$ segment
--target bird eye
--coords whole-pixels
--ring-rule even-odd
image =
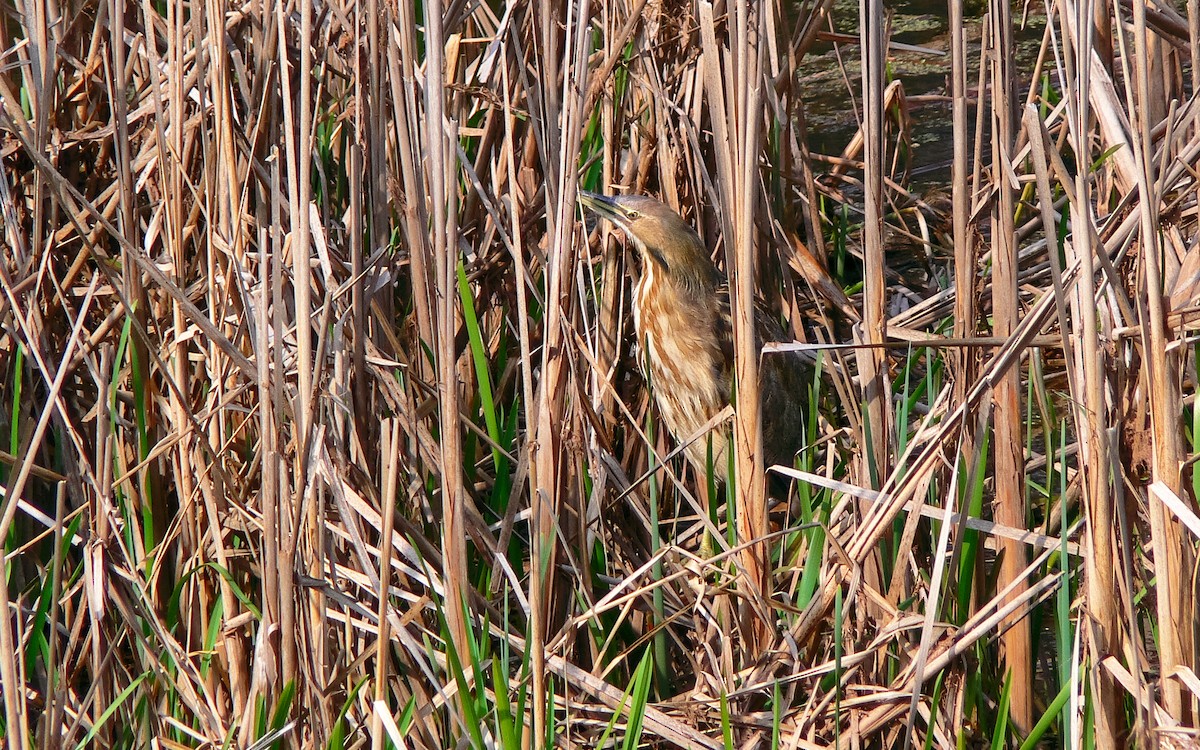
[[[627,214],[627,218],[631,220],[635,220],[640,218],[640,212],[636,211],[629,211]]]

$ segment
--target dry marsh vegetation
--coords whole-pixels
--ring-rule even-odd
[[[0,578],[0,733],[10,747],[1023,747],[1198,747],[1196,347],[1200,133],[1200,9],[1160,3],[1055,0],[1035,63],[1015,65],[1014,8],[990,1],[977,24],[950,0],[945,91],[955,132],[944,197],[908,193],[913,107],[889,72],[889,21],[881,0],[861,0],[857,18],[831,18],[833,2],[674,1],[229,3],[21,0],[0,7],[0,366],[3,574]],[[739,401],[754,405],[759,357],[746,333],[756,290],[821,366],[811,385],[806,446],[792,467],[762,467],[756,408],[733,409],[736,478],[724,488],[687,467],[658,423],[632,344],[628,274],[637,271],[619,236],[582,220],[579,189],[658,194],[698,227],[733,286]],[[861,127],[838,155],[809,152],[798,65],[835,42],[846,59],[840,96]]]

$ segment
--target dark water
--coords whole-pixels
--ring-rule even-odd
[[[949,97],[951,64],[948,7],[946,0],[907,0],[884,3],[890,17],[893,41],[923,47],[943,54],[891,50],[888,55],[888,80],[900,79],[910,103],[912,149],[911,176],[917,187],[946,186],[949,182],[953,147],[952,114],[950,101],[936,101],[937,97]],[[857,129],[856,111],[860,111],[861,78],[858,45],[818,42],[802,62],[799,77],[808,120],[809,148],[815,153],[839,156]],[[1046,20],[1040,2],[1022,23],[1021,6],[1013,7],[1018,70],[1025,72],[1026,86],[1041,42]],[[981,27],[986,6],[983,2],[967,0],[965,11],[969,68],[968,89],[972,98],[977,87]],[[857,36],[858,0],[837,0],[833,12],[836,32]],[[973,105],[969,117],[969,128],[973,131],[975,114]],[[853,107],[846,81],[854,93]]]

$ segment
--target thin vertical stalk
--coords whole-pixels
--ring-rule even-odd
[[[535,403],[527,286],[528,276],[524,256],[522,235],[518,210],[518,187],[515,177],[517,173],[513,132],[516,121],[508,72],[507,60],[501,67],[504,96],[505,157],[509,175],[509,219],[512,230],[512,253],[516,276],[519,344],[522,378],[521,400],[526,425],[537,426]],[[532,684],[531,693],[534,737],[542,737],[545,727],[544,701],[545,679],[542,671],[545,667],[543,617],[541,613],[542,600],[539,557],[533,554],[530,575],[529,614]],[[526,448],[532,455],[530,460],[531,512],[536,508],[537,514],[532,517],[539,525],[544,522],[540,517],[544,509],[533,504],[540,503],[535,464],[538,448],[526,440]],[[531,554],[542,542],[535,534],[531,541]],[[523,736],[523,747],[529,747],[531,739],[526,732]],[[536,592],[539,597],[535,603],[533,597]]]
[[[542,3],[542,55],[538,58],[544,74],[552,71],[555,77],[543,78],[542,88],[546,134],[546,193],[547,233],[550,240],[545,299],[543,367],[538,391],[535,454],[531,459],[531,512],[534,530],[531,548],[533,555],[529,603],[531,611],[534,731],[533,743],[544,742],[547,722],[544,639],[549,622],[549,605],[553,597],[556,551],[555,528],[569,477],[561,440],[569,374],[564,349],[567,339],[564,331],[571,294],[568,282],[576,256],[572,245],[578,160],[582,131],[582,109],[588,71],[587,59],[590,0],[580,0],[567,6],[565,47],[562,59],[568,61],[560,83],[557,76],[558,60],[554,52],[555,24],[549,2]]]
[[[28,736],[24,708],[26,704],[21,695],[22,682],[17,675],[16,666],[21,660],[21,654],[16,651],[11,618],[6,616],[0,624],[0,677],[3,683],[2,691],[5,708],[6,732],[15,738],[10,746],[15,750],[23,746],[24,738]],[[7,575],[0,575],[0,606],[7,615],[11,607],[11,598],[8,590]]]
[[[295,231],[292,249],[295,320],[297,385],[295,463],[297,467],[296,510],[307,509],[303,535],[307,543],[307,576],[322,578],[324,527],[322,519],[324,505],[319,496],[304,498],[308,490],[310,442],[314,433],[315,371],[321,366],[314,360],[312,315],[312,235],[310,223],[312,192],[313,113],[315,105],[312,88],[314,74],[312,53],[313,37],[313,3],[301,2],[298,130],[288,132],[296,141],[296,171],[297,201],[292,205],[291,217]],[[319,636],[325,632],[324,594],[320,588],[306,589],[309,616],[310,670],[323,681],[328,673],[327,653],[328,639]],[[327,720],[329,696],[324,696],[321,706]]]
[[[457,240],[452,229],[456,215],[457,191],[453,177],[457,169],[456,137],[445,128],[445,78],[444,43],[440,3],[426,3],[424,9],[426,57],[424,97],[425,109],[425,140],[428,150],[428,180],[432,210],[432,250],[437,288],[436,307],[436,340],[441,461],[443,580],[445,587],[444,609],[452,646],[462,660],[469,653],[467,626],[464,609],[468,585],[464,505],[465,499],[462,470],[462,437],[459,413],[456,334]]]
[[[1010,6],[1007,0],[997,0],[990,5],[995,42],[991,59],[993,124],[991,161],[993,186],[997,193],[992,220],[992,288],[994,332],[997,337],[1009,337],[1019,326],[1020,302],[1018,291],[1016,233],[1014,224],[1015,204],[1011,158],[1015,144],[1015,119],[1014,102],[1017,96],[1012,54],[1013,34]],[[994,390],[995,472],[994,516],[997,522],[1016,528],[1026,528],[1020,370],[1013,366],[996,382]],[[1005,669],[1011,676],[1010,715],[1019,732],[1028,733],[1034,723],[1032,690],[1034,686],[1029,620],[1019,609],[1009,620],[1001,641]],[[1012,590],[1005,603],[1021,598],[1027,586],[1020,576],[1027,564],[1025,546],[1011,539],[1001,543],[1002,557],[997,587]]]
[[[975,236],[968,223],[972,209],[973,195],[971,189],[972,163],[979,164],[978,156],[972,161],[970,152],[969,111],[967,95],[967,76],[969,64],[964,23],[964,0],[948,0],[951,41],[951,76],[953,143],[953,158],[951,170],[952,217],[955,283],[954,312],[954,335],[963,339],[976,335],[978,315],[976,299],[978,252]],[[977,353],[973,347],[960,347],[952,353],[955,378],[953,388],[954,404],[964,404],[976,379]],[[977,453],[973,430],[962,430],[962,455],[969,460]],[[976,149],[982,147],[977,136]]]
[[[291,489],[288,485],[284,450],[282,450],[284,387],[281,375],[284,371],[283,335],[286,330],[284,288],[283,284],[285,235],[282,224],[282,195],[277,157],[272,162],[271,176],[270,307],[272,314],[270,324],[274,346],[269,355],[272,371],[267,374],[273,408],[270,415],[263,416],[271,435],[269,448],[264,454],[264,471],[272,475],[263,481],[264,504],[274,505],[271,511],[275,516],[274,537],[267,542],[264,549],[268,563],[277,570],[279,618],[284,682],[294,678],[298,667],[297,659],[296,604],[293,570],[295,551],[295,532],[291,509]]]
[[[27,0],[24,5],[24,15],[33,20],[32,44],[29,50],[29,70],[25,73],[27,90],[31,91],[30,108],[33,118],[35,144],[39,154],[44,154],[47,150],[50,127],[53,121],[51,110],[54,92],[55,60],[57,56],[57,47],[54,36],[51,34],[48,3],[35,0]],[[48,204],[45,178],[39,170],[34,178],[31,237],[42,238]],[[5,96],[6,100],[15,101],[12,96]],[[123,44],[123,40],[118,40],[117,44]],[[124,71],[113,71],[115,75]]]
[[[63,538],[66,527],[65,520],[67,493],[67,481],[59,481],[56,488],[55,521],[53,528],[53,547],[51,577],[51,612],[47,631],[53,633],[57,632],[61,610],[62,583],[62,569],[64,561]],[[48,686],[50,689],[46,697],[45,721],[47,726],[58,727],[59,701],[68,687],[62,683],[66,680],[61,674],[57,673],[51,675]],[[58,648],[58,639],[50,638],[47,644],[47,655],[46,660],[48,664],[57,664]]]
[[[349,212],[347,227],[352,279],[351,300],[352,344],[350,372],[354,421],[353,431],[357,433],[360,441],[368,441],[368,373],[366,363],[366,344],[369,295],[364,270],[363,245],[368,227],[372,232],[371,239],[373,247],[378,235],[379,211],[375,202],[377,169],[367,173],[363,154],[374,147],[370,134],[378,131],[373,127],[379,116],[379,98],[368,98],[364,90],[364,79],[369,79],[368,84],[378,85],[378,74],[372,64],[369,72],[362,67],[363,58],[375,59],[374,47],[364,50],[361,30],[355,36],[355,79],[353,92],[355,107],[355,138],[349,149],[348,167]],[[360,3],[355,0],[353,6],[356,21],[363,21],[375,28],[378,18],[364,19]],[[368,197],[373,213],[369,218],[365,216],[363,193],[364,185],[369,187]],[[362,24],[356,23],[356,28],[361,29]]]
[[[1072,245],[1081,269],[1073,290],[1073,317],[1079,327],[1074,333],[1081,342],[1077,363],[1085,389],[1083,403],[1076,399],[1085,479],[1085,501],[1089,554],[1085,555],[1086,605],[1095,627],[1091,629],[1091,678],[1097,702],[1095,709],[1096,737],[1098,750],[1114,750],[1123,725],[1121,697],[1114,679],[1099,665],[1103,655],[1111,652],[1116,646],[1117,616],[1115,606],[1113,514],[1110,480],[1108,473],[1110,448],[1105,428],[1104,373],[1106,358],[1099,341],[1098,318],[1094,289],[1096,269],[1090,230],[1092,222],[1091,186],[1087,170],[1078,170],[1075,179],[1075,200],[1071,205]],[[1067,80],[1072,144],[1076,154],[1090,155],[1090,105],[1089,96],[1093,47],[1092,0],[1081,0],[1073,4],[1064,2],[1066,12],[1074,11],[1075,17],[1070,20],[1076,31],[1074,64],[1076,79]]]
[[[862,54],[863,118],[865,171],[863,184],[865,205],[863,237],[864,269],[863,320],[865,340],[872,348],[858,351],[866,413],[867,440],[862,453],[861,481],[874,488],[881,486],[889,470],[890,390],[887,380],[886,350],[880,346],[886,342],[886,305],[885,258],[883,240],[884,103],[883,99],[886,19],[881,0],[860,0],[860,46]]]
[[[137,253],[139,225],[134,216],[134,200],[136,193],[133,180],[128,119],[128,103],[126,43],[124,39],[126,8],[124,0],[111,0],[109,10],[112,19],[109,50],[111,55],[109,75],[115,132],[115,153],[119,187],[118,194],[119,211],[117,224],[122,236],[130,242],[121,247],[122,263],[127,270],[121,277],[125,297],[132,306],[132,316],[143,331],[149,319],[149,303],[140,274],[131,253]],[[164,538],[167,515],[161,476],[156,462],[148,462],[139,473],[138,492],[142,504],[150,509],[150,534],[155,547]],[[130,338],[129,364],[133,381],[148,385],[150,377],[149,354],[145,340],[139,335]],[[155,400],[149,397],[141,399],[138,407],[145,410],[143,420],[147,430],[158,421]],[[131,441],[139,447],[138,460],[146,460],[140,434]],[[155,569],[164,561],[148,550],[147,560]]]
[[[94,519],[92,531],[97,545],[91,554],[85,555],[84,562],[85,575],[89,581],[102,581],[107,574],[105,570],[106,554],[114,535],[112,520],[116,517],[114,510],[112,481],[114,441],[112,435],[111,399],[108,390],[113,371],[114,345],[108,344],[100,350],[98,371],[95,375],[96,399],[95,407],[97,415],[94,438],[96,447],[97,489],[90,504],[89,511]],[[104,626],[103,603],[97,592],[90,590],[88,598],[89,650],[89,666],[93,674],[101,674],[103,660],[110,647],[110,637]],[[94,724],[99,721],[111,695],[111,687],[103,680],[97,680],[90,705],[90,719]],[[6,657],[8,652],[0,647],[0,657]],[[4,594],[0,591],[0,604],[4,604]],[[101,739],[107,739],[107,734],[101,733]]]
[[[1024,128],[1031,146],[1030,151],[1034,167],[1039,211],[1051,269],[1051,281],[1055,296],[1056,314],[1062,338],[1064,359],[1068,362],[1073,362],[1077,345],[1070,335],[1071,325],[1068,309],[1068,301],[1063,279],[1064,270],[1058,244],[1057,221],[1054,209],[1054,197],[1051,188],[1049,160],[1047,155],[1053,143],[1039,116],[1037,108],[1034,104],[1027,104],[1023,116]],[[1072,395],[1081,393],[1074,368],[1068,366],[1066,373],[1069,391]],[[1068,185],[1072,192],[1074,186]]]
[[[299,672],[296,643],[296,618],[292,572],[295,566],[297,535],[291,525],[293,507],[300,507],[307,484],[305,480],[307,463],[304,448],[298,447],[293,463],[297,496],[290,498],[290,507],[280,507],[280,517],[289,519],[288,528],[283,529],[280,566],[286,572],[281,578],[281,631],[283,635],[282,680],[286,683],[295,681]],[[311,337],[308,280],[308,240],[296,234],[293,249],[293,267],[294,301],[297,305],[297,347],[299,360],[297,364],[300,392],[293,406],[293,428],[298,446],[303,440],[308,406],[308,393],[303,388],[311,382],[310,367],[299,354],[301,350],[311,353]],[[299,161],[295,131],[295,105],[292,76],[284,74],[281,78],[283,123],[285,132],[284,143],[288,168],[288,205],[292,207],[291,217],[295,222],[297,212],[304,214],[303,227],[307,231],[307,211],[301,208],[299,184]],[[287,12],[284,0],[275,0],[276,25],[281,29],[287,29]],[[288,60],[287,34],[279,33],[278,38],[278,60]],[[278,341],[285,329],[282,325],[274,330]],[[278,198],[274,197],[273,211],[278,210]],[[281,506],[287,501],[280,495]],[[302,266],[299,260],[301,255],[305,259]],[[276,323],[282,323],[277,314]],[[304,58],[308,57],[307,44]],[[300,304],[302,295],[305,304]]]
[[[734,220],[734,244],[725,246],[735,259],[731,288],[737,287],[732,299],[736,348],[737,410],[735,438],[738,488],[741,501],[738,508],[739,542],[764,539],[768,535],[766,485],[762,446],[761,404],[758,371],[758,352],[755,332],[756,248],[755,215],[759,194],[757,153],[761,136],[762,42],[763,24],[761,4],[755,4],[753,16],[748,12],[746,0],[738,0],[737,9],[738,27],[735,34],[738,60],[736,88],[738,95],[737,120],[743,130],[737,133],[740,152],[735,154],[736,173],[733,194],[726,197],[727,207],[736,201]],[[769,585],[768,556],[764,543],[747,548],[746,569],[755,590],[765,596]],[[753,634],[758,647],[765,647],[768,622],[758,619]],[[758,649],[752,640],[747,646],[752,654]]]
[[[975,304],[976,248],[973,235],[969,230],[968,219],[971,208],[971,196],[968,190],[968,179],[970,175],[967,88],[968,63],[964,25],[963,0],[948,0],[951,41],[951,82],[953,137],[953,159],[951,168],[952,212],[955,273],[955,296],[954,335],[962,339],[975,334],[976,308]],[[956,362],[955,401],[962,404],[973,380],[971,372],[974,359],[971,348],[962,346],[953,352]],[[964,454],[971,455],[971,444],[964,443]],[[969,431],[963,434],[969,442],[971,436]]]
[[[297,476],[305,477],[307,464],[307,444],[312,424],[312,396],[313,380],[310,271],[311,241],[309,210],[311,195],[312,62],[312,3],[301,2],[301,15],[299,85],[299,119],[297,131],[288,131],[295,141],[294,162],[295,168],[296,200],[291,207],[291,217],[296,226],[292,250],[293,287],[296,309],[297,372],[298,398],[296,408],[297,455],[301,470]]]
[[[404,232],[410,252],[412,271],[413,303],[421,341],[432,346],[434,339],[434,305],[432,292],[435,287],[429,272],[429,237],[425,187],[420,175],[422,156],[418,123],[421,119],[416,92],[417,49],[414,37],[416,25],[412,3],[397,3],[399,17],[396,26],[399,45],[387,44],[393,107],[392,119],[397,143],[397,155],[404,192],[409,198],[403,205]],[[420,373],[427,373],[425,356],[414,357]]]
[[[1113,20],[1113,9],[1111,0],[1094,0],[1094,6],[1092,16],[1094,27],[1094,49],[1101,63],[1107,71],[1112,72],[1114,65]]]
[[[732,35],[735,41],[736,64],[733,81],[723,77],[722,71],[730,72],[715,35],[715,22],[711,2],[700,2],[700,14],[704,83],[714,134],[720,202],[717,212],[721,226],[730,288],[735,348],[736,400],[735,439],[736,525],[739,543],[747,543],[766,534],[765,479],[760,447],[762,441],[757,362],[753,315],[755,270],[753,218],[758,192],[757,170],[759,62],[756,40],[753,56],[755,72],[749,69],[751,59],[748,5],[740,1],[735,11]],[[749,545],[739,555],[753,603],[764,591],[767,580],[766,555],[762,545]],[[744,625],[755,623],[744,644],[747,653],[759,653],[758,642],[766,636],[765,622],[743,618]],[[755,156],[747,156],[746,148],[753,144]],[[756,36],[762,27],[756,22]],[[756,92],[748,93],[752,84]]]
[[[617,422],[614,384],[619,365],[623,328],[621,314],[624,268],[620,249],[606,230],[601,233],[599,244],[600,269],[592,346],[596,366],[591,371],[588,384],[592,408],[598,417],[601,428],[588,430],[588,451],[592,477],[591,491],[582,500],[580,544],[583,550],[594,549],[601,523],[604,500],[612,481],[609,468],[602,459],[602,435],[611,433]],[[603,190],[614,183],[614,153],[619,147],[617,112],[623,102],[613,100],[618,92],[609,74],[618,60],[610,52],[610,58],[598,75],[594,75],[584,106],[586,112],[593,112],[598,105],[602,137],[600,186]],[[627,41],[640,17],[635,15],[628,17],[618,32],[615,4],[601,9],[598,26],[603,29],[605,42],[613,49],[613,39]],[[584,554],[579,556],[582,584],[589,599],[593,596],[591,583],[594,579],[593,557]],[[594,660],[597,648],[594,641],[589,641]],[[594,275],[590,280],[594,290],[598,284]],[[601,100],[601,93],[612,91]]]
[[[276,398],[273,373],[276,364],[271,343],[272,321],[269,313],[279,300],[274,297],[274,280],[277,274],[276,212],[271,207],[278,207],[278,159],[270,161],[270,181],[268,187],[268,205],[262,208],[259,247],[263,249],[259,265],[255,347],[256,355],[260,451],[262,455],[260,501],[262,516],[262,581],[263,601],[260,633],[267,632],[281,623],[283,578],[292,578],[280,572],[280,515],[279,459],[277,417],[278,402]],[[252,721],[248,708],[255,704],[256,695],[255,688],[264,689],[266,685],[252,685],[243,719],[239,742],[250,745]],[[291,639],[283,633],[280,640],[285,648]],[[275,335],[276,342],[283,338]],[[267,703],[273,702],[268,694]]]
[[[400,431],[400,419],[391,419],[382,431],[383,445],[382,458],[385,463],[383,490],[381,498],[383,516],[380,543],[379,582],[379,593],[377,616],[379,630],[376,642],[376,659],[374,681],[374,707],[371,713],[370,731],[372,739],[372,750],[383,750],[385,737],[382,726],[380,710],[388,695],[388,669],[391,634],[390,603],[391,570],[394,541],[396,494],[400,470],[399,459]]]
[[[1150,388],[1148,394],[1154,452],[1152,476],[1178,495],[1181,491],[1181,442],[1178,418],[1182,408],[1178,382],[1178,354],[1168,352],[1158,207],[1160,199],[1155,178],[1154,147],[1151,132],[1164,103],[1156,100],[1149,76],[1151,48],[1147,34],[1145,2],[1133,0],[1136,100],[1134,107],[1132,90],[1130,110],[1136,131],[1132,135],[1140,200],[1140,257],[1145,263],[1145,293],[1138,296],[1138,314]],[[1171,677],[1178,667],[1191,665],[1192,637],[1195,615],[1188,593],[1189,545],[1185,545],[1182,526],[1152,494],[1148,493],[1155,567],[1158,577],[1157,609],[1159,633],[1160,674],[1166,676],[1161,686],[1168,713],[1186,722],[1192,708],[1192,700],[1185,701],[1179,681]],[[1163,142],[1171,140],[1169,131]]]
[[[216,34],[213,42],[214,56],[207,69],[208,95],[213,103],[213,157],[209,166],[212,183],[212,204],[210,214],[216,221],[210,225],[210,240],[213,233],[230,246],[229,254],[208,252],[209,263],[221,263],[221,272],[209,274],[209,294],[214,303],[210,307],[214,326],[222,325],[223,302],[228,297],[211,282],[230,273],[229,257],[237,254],[242,245],[239,227],[240,212],[234,188],[238,181],[233,132],[233,116],[230,98],[229,59],[223,34]],[[243,633],[235,629],[222,641],[229,672],[235,714],[245,713],[249,688]],[[225,511],[226,494],[221,488],[221,473],[213,473],[215,483],[202,483],[200,487],[217,562],[226,570],[231,568],[221,530],[221,519]],[[217,581],[224,619],[237,618],[241,606],[228,580],[220,576]],[[219,446],[229,432],[223,412],[209,423],[210,445]],[[208,28],[222,28],[225,16],[224,2],[211,2],[206,5]],[[203,475],[203,470],[189,465],[195,454],[183,454],[179,462],[182,471]],[[210,346],[210,357],[217,362],[224,358],[216,344]],[[224,383],[213,383],[214,398],[223,399]],[[165,498],[154,497],[155,507],[165,503]],[[166,494],[164,489],[155,491],[155,495]]]
[[[167,25],[166,54],[168,115],[164,118],[161,111],[161,96],[155,94],[160,153],[174,153],[175,158],[161,160],[168,172],[164,181],[166,210],[164,218],[166,226],[165,240],[174,263],[177,278],[184,279],[190,255],[185,241],[186,209],[186,173],[180,156],[184,153],[184,128],[187,95],[185,63],[186,51],[185,21],[187,17],[182,0],[176,0],[167,4]],[[175,333],[171,359],[172,374],[176,387],[170,390],[171,410],[178,425],[190,421],[190,406],[182,396],[192,392],[187,319],[178,300],[171,299],[172,327]],[[195,473],[184,468],[180,460],[178,475],[178,492],[180,497],[193,497],[196,487]],[[178,451],[181,457],[191,456],[199,441],[191,430],[183,430]],[[151,29],[157,12],[144,0],[143,17],[146,29]],[[146,45],[152,66],[158,68],[157,45],[153,39]],[[261,507],[274,511],[275,494],[265,494]],[[264,594],[268,597],[276,588],[264,581]],[[277,571],[277,560],[273,559],[270,571]],[[268,221],[270,212],[265,209],[261,212]],[[166,142],[168,124],[170,144]],[[277,173],[277,164],[273,163],[272,170]],[[278,610],[274,614],[277,622]]]
[[[560,432],[556,417],[561,415],[562,368],[561,355],[561,310],[565,294],[563,281],[564,261],[559,252],[554,252],[547,258],[544,327],[545,347],[542,359],[542,376],[538,384],[535,436],[530,465],[531,560],[528,597],[531,658],[533,728],[532,747],[539,747],[546,741],[548,718],[546,659],[545,648],[556,551],[554,529],[559,497]],[[551,123],[558,120],[558,110],[549,108],[555,94],[544,91],[555,83],[542,77],[542,144],[546,175],[547,234],[553,237],[555,222],[550,183],[557,177],[552,161],[557,154],[546,141],[553,136]],[[541,2],[541,66],[554,66],[554,26],[550,1]],[[567,249],[557,245],[553,249],[558,251]]]
[[[370,241],[368,247],[373,253],[386,246],[391,225],[387,179],[389,174],[388,153],[389,142],[385,122],[386,106],[384,78],[387,73],[386,56],[381,50],[381,26],[385,25],[379,0],[366,0],[366,15],[367,47],[365,57],[368,62],[366,73],[368,77],[367,95],[368,113],[362,122],[363,132],[360,140],[365,150],[365,177],[370,221],[366,228]],[[368,331],[362,330],[355,335],[365,338]],[[369,306],[371,299],[366,299],[363,306]]]

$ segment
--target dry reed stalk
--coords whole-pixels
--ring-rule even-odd
[[[976,333],[978,313],[976,298],[978,255],[974,232],[968,223],[973,203],[968,180],[971,170],[968,158],[967,50],[963,0],[948,0],[951,56],[951,77],[953,152],[951,169],[952,211],[952,232],[954,252],[954,336],[964,339]],[[961,403],[967,395],[976,371],[976,350],[964,346],[954,353],[954,398]],[[971,431],[963,431],[961,443],[963,456],[975,456],[976,448]]]
[[[579,153],[583,85],[586,78],[587,27],[590,5],[586,0],[568,6],[566,22],[568,33],[563,54],[571,63],[570,74],[562,78],[563,100],[558,99],[558,45],[555,31],[557,24],[550,2],[540,4],[541,53],[537,60],[542,76],[540,109],[543,117],[540,144],[545,159],[544,192],[548,244],[543,357],[536,403],[537,412],[531,472],[532,561],[529,591],[532,669],[533,738],[545,737],[548,724],[544,640],[550,621],[550,606],[555,595],[556,529],[565,506],[565,492],[571,481],[572,468],[563,449],[562,435],[570,373],[566,359],[564,330],[572,296],[568,285],[575,256],[571,243],[577,175],[573,168]]]
[[[735,422],[734,437],[737,466],[737,487],[741,502],[738,509],[739,536],[744,541],[763,539],[768,535],[767,503],[762,442],[763,438],[758,366],[759,352],[755,343],[754,302],[758,279],[755,217],[760,200],[757,156],[761,137],[762,92],[765,18],[760,5],[756,3],[752,14],[745,0],[738,0],[733,31],[736,42],[736,82],[732,82],[737,101],[736,116],[730,124],[735,138],[732,164],[736,165],[729,191],[722,190],[726,211],[732,204],[736,206],[729,222],[734,230],[732,246],[727,238],[725,245],[730,281],[735,343],[735,366],[739,405]],[[751,591],[765,598],[770,596],[769,552],[764,544],[751,548],[745,563]],[[745,645],[748,653],[757,653],[764,644],[772,622],[760,615],[748,632],[753,635]]]
[[[424,133],[426,182],[431,209],[432,235],[429,250],[433,258],[436,295],[436,367],[438,382],[441,484],[442,548],[442,575],[446,590],[444,606],[450,641],[447,645],[460,655],[468,654],[467,591],[470,585],[468,574],[462,444],[462,434],[459,428],[460,388],[457,372],[458,354],[455,340],[459,322],[457,286],[457,270],[460,254],[457,241],[457,191],[454,184],[458,169],[456,125],[445,123],[446,89],[451,74],[443,54],[447,41],[443,35],[441,7],[427,4],[424,8],[426,59],[424,71]]]
[[[1197,51],[1200,47],[1200,18],[1197,14],[1194,0],[1189,0],[1186,6],[1187,20],[1187,43],[1191,59],[1197,59]],[[1198,90],[1197,83],[1200,83],[1200,73],[1192,68],[1190,75],[1193,91]]]
[[[886,340],[886,276],[883,240],[883,219],[884,205],[883,182],[885,27],[886,21],[880,0],[860,0],[859,10],[862,77],[862,128],[865,135],[864,156],[864,214],[863,245],[864,249],[863,342],[876,347]],[[866,418],[866,442],[861,448],[862,472],[860,481],[871,487],[880,488],[891,470],[891,391],[886,374],[888,365],[881,349],[861,349],[858,358]]]
[[[1111,448],[1105,428],[1106,409],[1103,392],[1105,363],[1100,346],[1096,308],[1094,302],[1095,262],[1088,229],[1091,225],[1091,187],[1085,173],[1080,171],[1075,178],[1075,199],[1071,204],[1071,223],[1078,234],[1068,246],[1068,258],[1079,261],[1082,270],[1072,289],[1072,314],[1082,344],[1074,366],[1079,373],[1075,379],[1084,386],[1084,398],[1076,400],[1086,486],[1084,499],[1088,520],[1089,554],[1085,556],[1088,609],[1095,624],[1087,634],[1092,656],[1090,678],[1098,700],[1096,716],[1098,747],[1112,749],[1123,724],[1115,684],[1095,665],[1101,655],[1114,648],[1118,638],[1116,616],[1113,600],[1114,583],[1111,485],[1107,476]],[[1078,153],[1087,153],[1094,52],[1092,42],[1091,3],[1065,4],[1060,17],[1065,28],[1072,32],[1063,36],[1073,41],[1074,55],[1069,57],[1077,79],[1067,80],[1072,145]]]
[[[1150,129],[1162,119],[1164,100],[1161,74],[1151,86],[1150,60],[1157,58],[1147,36],[1145,3],[1134,3],[1134,53],[1122,55],[1123,60],[1133,60],[1135,86],[1127,88],[1134,128],[1133,147],[1137,169],[1140,217],[1139,248],[1145,267],[1143,295],[1139,295],[1138,322],[1142,333],[1143,355],[1148,361],[1148,403],[1154,448],[1153,477],[1177,494],[1181,488],[1181,434],[1178,419],[1181,403],[1177,358],[1168,349],[1159,208],[1162,203]],[[1162,505],[1149,496],[1149,512],[1152,529],[1152,544],[1158,577],[1157,611],[1160,631],[1159,646],[1163,674],[1171,675],[1181,666],[1193,663],[1195,613],[1186,582],[1192,549],[1185,545],[1182,524],[1167,516]],[[1195,699],[1185,702],[1181,685],[1170,677],[1161,685],[1167,709],[1181,720],[1189,720]],[[1121,34],[1122,48],[1126,47],[1125,33]]]
[[[1043,231],[1047,243],[1057,243],[1057,231],[1053,197],[1051,189],[1051,177],[1048,152],[1052,152],[1053,143],[1033,104],[1028,104],[1023,115],[1023,123],[1030,145],[1030,153],[1034,168]],[[1056,317],[1060,331],[1070,331],[1071,327],[1068,315],[1068,300],[1063,280],[1062,258],[1058,252],[1050,252],[1051,282],[1054,294]],[[1069,362],[1074,361],[1075,344],[1069,336],[1064,336],[1061,341],[1064,359]],[[1066,369],[1069,391],[1075,393],[1081,389],[1074,369]]]
[[[759,124],[757,100],[760,83],[758,45],[750,40],[759,34],[758,12],[752,22],[744,0],[737,3],[731,25],[736,43],[724,54],[717,42],[713,6],[707,2],[700,3],[700,27],[703,57],[704,85],[716,141],[717,183],[720,207],[718,211],[730,284],[734,337],[738,408],[734,432],[738,539],[742,544],[766,535],[765,479],[761,448],[762,436],[758,382],[757,353],[754,349],[753,308],[755,281],[755,249],[751,230],[758,195],[757,182],[747,173],[754,161],[746,159],[748,147],[757,143]],[[744,550],[742,560],[750,601],[763,598],[768,586],[765,549],[752,545]],[[745,655],[761,652],[768,623],[743,609],[742,625],[746,630]]]
[[[992,265],[993,331],[997,337],[1009,337],[1019,324],[1020,300],[1018,295],[1014,189],[1011,156],[1016,147],[1015,76],[1013,61],[1008,53],[1014,43],[1010,8],[1007,2],[991,3],[989,17],[995,40],[990,63],[992,103],[991,182],[997,196],[992,213]],[[1000,523],[1015,527],[1026,526],[1023,415],[1020,402],[1021,381],[1019,368],[1012,368],[997,382],[994,393],[995,483],[994,518]],[[1029,621],[1023,612],[1007,624],[1002,643],[1003,660],[1012,681],[1010,709],[1013,721],[1021,732],[1028,732],[1035,723],[1032,689],[1034,681]],[[997,586],[1002,588],[1014,584],[1012,597],[1019,598],[1026,587],[1018,577],[1025,566],[1025,550],[1020,544],[1003,544],[1001,568]]]
[[[213,155],[208,176],[212,183],[206,192],[212,197],[208,209],[215,218],[210,265],[212,279],[238,274],[253,275],[246,260],[247,241],[242,222],[240,197],[231,187],[240,183],[241,169],[235,154],[234,131],[236,127],[229,94],[232,81],[226,41],[223,35],[214,43],[214,57],[207,71],[212,100],[215,131],[211,147]],[[199,481],[199,490],[206,513],[205,528],[196,532],[212,539],[213,556],[222,568],[231,569],[233,552],[225,537],[222,520],[229,512],[228,483],[221,472],[211,472],[212,481]],[[251,677],[248,672],[248,640],[242,630],[227,633],[222,644],[229,673],[234,715],[245,715],[248,710]],[[249,310],[236,310],[219,291],[218,286],[210,282],[208,291],[214,324],[222,323],[225,335],[237,335],[227,320],[248,315]],[[223,610],[231,620],[242,614],[243,608],[228,580],[218,580],[217,593]],[[223,415],[209,425],[209,446],[216,452],[235,428]],[[209,27],[221,28],[224,17],[220,3],[207,6]],[[211,403],[219,403],[227,398],[226,384],[222,383],[211,391]],[[156,487],[155,502],[165,505],[165,487]],[[197,476],[204,477],[204,469],[197,465]]]

